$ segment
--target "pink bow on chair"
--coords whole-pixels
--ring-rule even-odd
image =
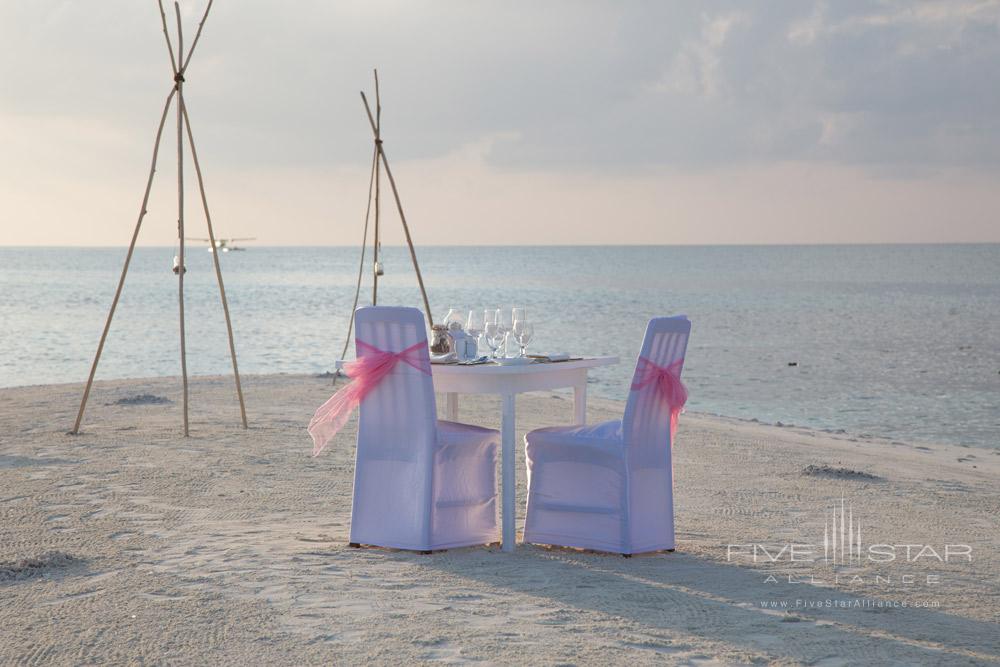
[[[358,339],[357,346],[362,355],[352,362],[345,363],[343,367],[346,373],[354,381],[337,392],[316,411],[309,425],[308,430],[314,442],[313,456],[317,456],[346,423],[354,410],[365,398],[400,361],[406,363],[427,375],[431,375],[429,359],[423,352],[427,346],[427,341],[421,341],[398,353],[386,352]]]
[[[677,427],[679,415],[685,404],[689,394],[680,379],[680,372],[684,359],[679,359],[664,367],[656,364],[644,357],[639,357],[636,373],[631,389],[636,390],[642,389],[653,383],[661,399],[666,403],[670,410],[671,443],[673,441]]]

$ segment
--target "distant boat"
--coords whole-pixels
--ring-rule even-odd
[[[242,251],[247,250],[234,244],[237,242],[256,240],[256,237],[220,238],[215,239],[215,246],[211,245],[212,241],[208,238],[200,238],[186,237],[186,240],[198,241],[210,244],[206,249],[209,252],[219,251],[225,253],[232,251]]]

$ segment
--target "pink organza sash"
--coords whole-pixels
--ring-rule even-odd
[[[630,389],[638,391],[653,383],[660,398],[669,407],[670,415],[671,440],[672,442],[676,433],[679,416],[688,397],[688,393],[680,378],[680,372],[684,359],[679,359],[664,367],[657,365],[645,357],[639,357],[635,377]]]
[[[357,346],[360,355],[355,361],[346,363],[343,367],[346,373],[353,381],[337,392],[316,411],[309,425],[308,430],[314,442],[313,456],[317,456],[346,423],[354,410],[365,398],[393,369],[401,361],[430,376],[431,368],[426,351],[427,341],[421,341],[398,353],[386,352],[358,339]]]

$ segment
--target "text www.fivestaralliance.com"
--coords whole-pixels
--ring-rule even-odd
[[[864,609],[887,608],[940,608],[940,601],[929,601],[891,600],[868,598],[848,598],[844,599],[828,598],[821,599],[769,600],[759,600],[759,606],[764,609],[780,610],[803,609]]]

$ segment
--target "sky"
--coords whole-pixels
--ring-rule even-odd
[[[1000,0],[837,2],[439,1],[215,0],[186,76],[185,95],[217,236],[255,236],[262,245],[357,245],[361,240],[373,139],[358,91],[372,91],[372,68],[380,69],[384,146],[416,244],[662,244],[1000,242]],[[127,245],[146,185],[155,131],[172,79],[156,0],[0,0],[0,245]],[[156,176],[139,243],[170,246],[177,236],[175,119],[171,116],[164,133]],[[207,235],[188,151],[185,172],[187,235]],[[180,2],[186,45],[190,42],[207,0]],[[388,189],[383,200],[385,244],[403,242]],[[175,43],[173,5],[166,5]]]

